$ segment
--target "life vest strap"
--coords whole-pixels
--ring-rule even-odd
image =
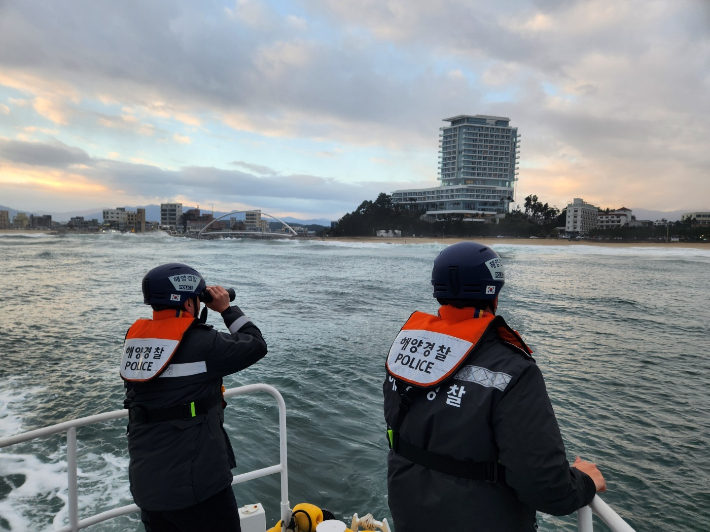
[[[206,414],[210,410],[223,403],[221,393],[207,398],[171,407],[160,409],[152,409],[148,410],[141,406],[136,406],[129,408],[129,422],[144,422],[151,423],[187,419],[195,417],[201,414]]]
[[[485,481],[490,483],[505,482],[505,469],[500,463],[491,461],[487,462],[475,462],[455,459],[420,448],[400,438],[395,452],[408,460],[426,468],[457,477],[473,480]]]

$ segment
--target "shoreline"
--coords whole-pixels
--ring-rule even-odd
[[[564,246],[622,247],[620,248],[640,247],[674,249],[683,248],[710,250],[710,242],[676,242],[670,243],[641,241],[637,242],[627,241],[620,242],[583,240],[579,241],[572,241],[565,239],[553,239],[497,238],[491,237],[469,238],[461,237],[431,238],[427,237],[423,238],[401,237],[394,238],[386,237],[327,237],[320,240],[330,241],[369,243],[406,244],[435,244],[450,245],[458,242],[473,241],[492,246],[496,244],[509,245]]]
[[[316,240],[326,242],[379,243],[400,245],[433,244],[450,245],[458,242],[473,241],[489,245],[548,246],[583,246],[629,248],[633,247],[673,249],[701,249],[710,250],[710,242],[675,242],[671,243],[640,241],[599,241],[585,240],[573,241],[555,238],[549,239],[542,238],[536,239],[507,237],[503,238],[491,237],[447,237],[443,238],[425,237],[301,237],[296,240]],[[54,236],[58,234],[55,230],[26,230],[0,229],[0,235],[41,235]]]

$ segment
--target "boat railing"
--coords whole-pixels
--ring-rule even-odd
[[[67,432],[67,455],[68,489],[67,502],[69,523],[54,532],[74,532],[113,518],[139,511],[138,505],[132,504],[112,509],[83,519],[79,519],[78,496],[77,438],[77,428],[94,424],[128,417],[128,410],[124,409],[72,420],[0,439],[0,448],[6,447],[63,432]],[[280,454],[279,463],[275,465],[234,476],[231,484],[237,484],[274,474],[281,473],[281,495],[280,512],[282,521],[288,522],[291,515],[288,494],[287,448],[286,425],[286,406],[283,398],[276,388],[265,384],[253,384],[225,390],[224,398],[256,392],[267,392],[277,400],[279,411],[279,442]]]
[[[578,527],[578,532],[593,532],[593,526],[592,513],[594,513],[607,525],[612,532],[635,532],[635,530],[627,523],[608,505],[596,494],[590,505],[579,509],[577,513]]]
[[[77,438],[77,428],[94,424],[128,417],[128,411],[124,409],[72,420],[0,439],[0,448],[6,447],[63,432],[67,432],[67,459],[68,489],[67,502],[69,523],[53,532],[74,532],[113,518],[139,511],[138,505],[133,504],[111,509],[83,519],[79,519],[78,496]],[[238,475],[233,477],[232,485],[275,474],[280,473],[281,490],[280,514],[282,522],[290,521],[291,512],[288,496],[287,442],[286,431],[286,408],[284,399],[275,387],[264,384],[253,384],[225,390],[224,398],[256,392],[267,392],[276,399],[279,410],[279,438],[280,458],[278,464]],[[579,532],[593,532],[592,513],[596,513],[612,532],[635,532],[630,526],[599,497],[595,496],[590,505],[580,509],[577,513],[578,527]]]

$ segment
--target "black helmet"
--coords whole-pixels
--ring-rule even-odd
[[[477,300],[486,299],[496,299],[505,282],[505,275],[502,263],[498,254],[488,247],[474,242],[461,242],[443,249],[434,262],[432,273],[433,297],[452,300],[459,299]]]
[[[151,305],[170,306],[181,308],[187,300],[199,296],[207,285],[199,272],[187,265],[178,263],[172,263],[159,266],[149,271],[144,277],[142,283],[142,290],[145,304]]]

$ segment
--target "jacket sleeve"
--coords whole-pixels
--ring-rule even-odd
[[[232,306],[221,313],[225,323],[230,333],[215,333],[213,343],[206,365],[208,373],[224,376],[240,371],[252,365],[265,356],[267,352],[267,347],[260,330],[251,322],[237,306]]]
[[[499,448],[499,460],[505,469],[507,482],[514,490],[521,501],[537,510],[553,515],[567,515],[590,503],[596,492],[593,480],[583,472],[569,466],[560,432],[541,372],[537,365],[533,364],[526,369],[494,410],[492,420],[496,442]]]

